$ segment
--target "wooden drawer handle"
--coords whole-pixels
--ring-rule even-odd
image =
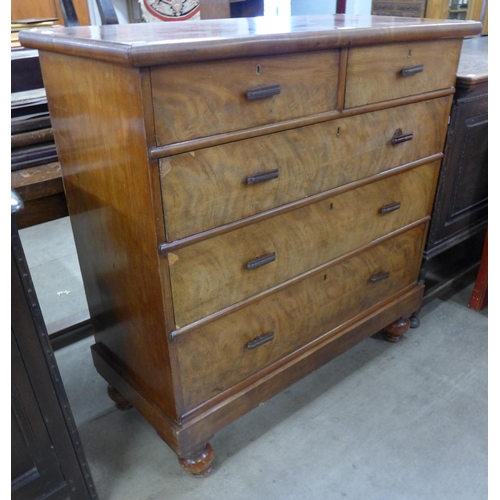
[[[259,336],[252,340],[247,343],[246,347],[249,349],[254,349],[260,346],[273,340],[274,338],[274,332],[270,332],[270,333],[260,336]]]
[[[256,184],[268,181],[279,177],[279,169],[275,169],[275,170],[254,174],[247,177],[247,184],[249,185]]]
[[[246,94],[247,100],[254,100],[266,98],[281,94],[281,88],[279,84],[276,85],[273,85],[265,87],[261,87],[247,90]]]
[[[403,77],[413,76],[414,75],[420,73],[424,71],[424,65],[422,64],[423,65],[418,65],[405,68],[402,69],[401,73]]]
[[[393,203],[383,206],[380,210],[381,214],[386,214],[397,210],[401,208],[401,203],[399,202],[395,202],[397,203]]]
[[[246,264],[247,269],[252,270],[256,269],[267,264],[272,262],[276,260],[276,255],[274,251],[273,253],[258,257],[250,261]]]
[[[413,138],[413,133],[407,133],[409,134],[399,135],[394,135],[392,139],[392,144],[395,145],[409,141],[411,141]]]
[[[383,272],[374,275],[370,277],[370,282],[375,283],[389,278],[390,274],[389,272]]]

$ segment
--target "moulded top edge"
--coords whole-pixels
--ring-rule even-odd
[[[20,31],[19,37],[22,44],[27,47],[120,63],[138,67],[144,66],[247,56],[285,53],[389,42],[410,41],[448,37],[464,37],[478,34],[481,30],[481,23],[474,21],[441,20],[377,16],[317,15],[318,16],[263,17],[156,23],[146,23],[117,25],[45,28],[37,28]]]

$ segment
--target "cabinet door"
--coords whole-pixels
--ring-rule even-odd
[[[428,257],[441,252],[472,235],[478,227],[487,220],[488,200],[488,105],[487,83],[484,95],[478,94],[477,89],[471,97],[459,98],[453,107],[443,162],[440,175],[426,252]]]
[[[32,389],[16,340],[12,334],[11,345],[12,379],[11,434],[11,476],[12,500],[18,500],[32,498],[40,498],[45,495],[50,495],[49,498],[64,498],[69,496],[69,488],[64,478],[45,425],[43,416],[37,403],[36,397]]]
[[[12,417],[11,438],[11,499],[16,500],[36,499],[55,500],[98,500],[93,482],[53,353],[15,223],[12,219],[11,252],[11,410]]]

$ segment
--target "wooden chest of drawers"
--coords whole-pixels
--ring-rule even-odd
[[[398,341],[409,326],[408,317],[418,309],[424,292],[418,277],[440,166],[462,37],[479,32],[480,23],[375,17],[318,16],[314,17],[247,19],[27,31],[20,35],[23,45],[38,48],[71,219],[96,339],[92,351],[96,368],[110,384],[110,396],[137,408],[179,456],[182,466],[198,476],[209,471],[213,455],[208,441],[215,432],[355,344],[386,327],[389,340]]]

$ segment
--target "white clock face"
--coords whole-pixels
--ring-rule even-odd
[[[200,0],[144,0],[144,7],[150,14],[159,20],[165,21],[184,20],[189,19],[197,15],[200,9]]]

